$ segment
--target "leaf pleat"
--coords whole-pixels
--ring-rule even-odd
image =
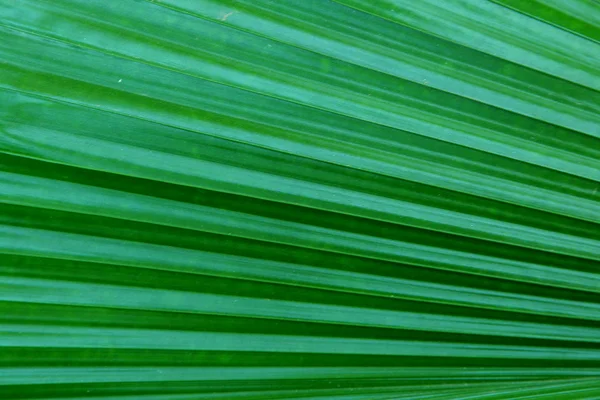
[[[598,399],[600,393],[600,6],[594,0],[302,0],[19,0],[0,3],[0,399],[228,400],[291,399],[387,400],[398,399]]]

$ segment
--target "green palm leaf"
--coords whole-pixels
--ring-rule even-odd
[[[0,2],[0,395],[7,399],[383,399],[596,399],[600,391],[600,5],[592,0],[445,0],[195,0],[21,0]]]

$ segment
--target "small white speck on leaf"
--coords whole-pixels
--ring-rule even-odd
[[[220,19],[222,21],[226,21],[228,17],[229,18],[232,15],[238,12],[234,10],[235,11],[232,11],[223,15]]]
[[[122,81],[122,79],[120,79],[119,78],[118,83],[121,83]]]

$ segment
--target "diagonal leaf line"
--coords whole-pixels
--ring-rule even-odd
[[[112,114],[121,115],[132,118],[145,121],[159,125],[166,126],[191,132],[197,133],[199,132],[175,125],[166,124],[138,116],[120,112],[113,110],[107,110],[103,108],[99,108],[75,101],[64,99],[58,99],[54,97],[50,97],[43,95],[30,93],[15,89],[4,88],[3,90],[19,93],[24,93],[34,97],[48,99],[48,100],[64,104],[73,104],[82,107]],[[335,163],[325,159],[314,158],[304,155],[299,155],[293,154],[294,156],[298,156],[305,159],[310,159],[332,165],[342,166],[382,176],[388,176],[397,179],[403,179],[391,175],[387,175],[371,169],[367,169]],[[253,147],[270,150],[285,154],[292,154],[281,150],[268,147],[264,147],[260,145],[243,141],[238,141],[234,139],[210,134],[206,136],[213,136],[231,142],[235,142],[247,144]],[[516,202],[511,202],[504,199],[467,192],[458,191],[450,188],[446,189],[460,193],[466,193],[483,198],[487,198],[509,204],[513,204],[522,206],[524,205]],[[565,213],[557,213],[556,210],[550,211],[541,207],[537,208],[530,206],[525,206],[528,208],[536,209],[556,214],[563,215],[573,218],[582,219],[581,216],[576,216]],[[428,186],[435,187],[428,184]]]
[[[187,15],[207,21],[222,25],[239,31],[286,45],[339,61],[377,72],[398,79],[411,81],[425,87],[431,87],[422,83],[422,81],[405,78],[394,75],[382,69],[379,69],[374,66],[368,66],[351,61],[343,60],[330,56],[325,53],[303,46],[271,36],[269,36],[215,19],[209,18],[172,5],[153,1],[155,0],[143,0],[154,5],[162,7]],[[451,94],[469,99],[475,102],[514,113],[519,114],[538,121],[563,128],[565,127],[554,122],[545,120],[531,115],[522,113],[516,110],[498,106],[489,102],[485,102],[475,97],[468,96],[435,86],[435,89]],[[380,18],[393,22],[395,22],[377,15],[369,13],[363,10],[355,10]],[[347,8],[355,8],[339,2],[335,2]],[[518,64],[514,64],[521,67],[533,70],[529,67]],[[452,42],[462,47],[469,48],[463,44]],[[575,82],[567,81],[573,83],[588,89],[588,87],[578,84]],[[514,63],[509,60],[501,59],[508,63]],[[489,55],[495,58],[502,59],[501,58],[494,55]],[[555,78],[562,79],[553,75],[548,75]],[[439,37],[445,41],[449,41],[448,39]],[[353,119],[357,117],[345,115]],[[424,32],[431,36],[432,34],[428,32]],[[577,130],[577,132],[586,133],[582,131]],[[475,50],[482,53],[480,50]],[[376,122],[368,121],[374,123]]]
[[[257,95],[275,99],[282,102],[291,103],[311,108],[334,115],[338,115],[347,118],[385,127],[390,129],[401,130],[393,126],[343,113],[338,111],[323,108],[312,104],[299,102],[292,99],[270,95],[262,92],[258,92],[251,89],[225,83],[178,70],[159,63],[152,63],[142,59],[128,56],[84,44],[80,42],[70,41],[22,29],[1,23],[0,25],[6,29],[42,38],[56,42],[75,45],[83,49],[87,49],[102,54],[114,57],[118,59],[123,59],[164,70],[195,78],[201,80],[214,83]],[[514,158],[502,153],[493,153],[487,150],[472,147],[458,142],[448,141],[435,137],[423,135],[413,131],[409,132],[413,134],[446,143],[450,143],[454,145],[469,149],[475,149],[482,152],[511,160],[515,160],[533,165],[558,171],[562,173],[573,174],[573,173],[554,168],[544,165],[537,164],[523,159]],[[263,147],[249,142],[242,142],[259,147]],[[135,118],[144,119],[133,115],[123,114]],[[271,150],[280,151],[274,148],[268,148]],[[84,104],[74,103],[82,106]],[[106,111],[107,110],[98,108],[100,110]],[[53,97],[48,98],[53,100]],[[180,129],[185,128],[176,127]]]
[[[346,7],[354,9],[361,12],[366,13],[393,23],[411,28],[440,39],[451,42],[464,47],[468,47],[461,43],[435,33],[427,31],[417,27],[402,23],[393,19],[364,10],[347,4],[342,0],[329,0]],[[517,63],[508,59],[501,58],[506,62],[518,65],[521,67],[530,69],[542,74],[576,85],[586,89],[595,91],[600,93],[600,89],[584,85],[582,83],[572,80],[567,79],[561,76],[551,74],[543,70],[526,65]],[[493,57],[499,58],[497,55],[478,49],[474,49]],[[492,0],[495,4],[498,2]]]
[[[600,45],[600,41],[588,36],[574,30],[569,29],[561,25],[552,22],[545,19],[532,14],[528,13],[517,8],[506,4],[501,1],[497,0],[489,0],[496,4],[513,12],[515,12],[530,18],[532,18],[561,30],[566,33],[575,35],[583,39],[588,40],[593,43]],[[152,1],[148,0],[146,1]]]
[[[407,0],[151,0],[93,4],[82,0],[25,0],[19,5],[0,5],[1,59],[0,108],[0,399],[197,400],[413,400],[592,399],[600,396],[600,221],[598,144],[600,75],[598,0],[491,0],[424,0],[415,4]]]

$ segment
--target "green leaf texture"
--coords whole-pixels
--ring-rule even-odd
[[[0,399],[228,400],[307,399],[371,400],[415,399],[600,399],[600,2],[587,0],[0,0]]]

